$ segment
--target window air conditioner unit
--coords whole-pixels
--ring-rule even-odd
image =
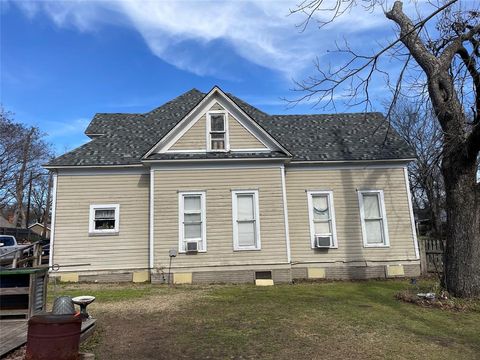
[[[315,248],[330,248],[332,245],[332,237],[330,236],[315,235]]]
[[[188,241],[190,242],[186,242],[186,252],[189,253],[194,253],[198,252],[198,242],[194,241]]]

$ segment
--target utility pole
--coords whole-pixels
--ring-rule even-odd
[[[43,223],[42,238],[46,238],[47,229],[48,221],[50,214],[50,202],[52,186],[53,177],[53,173],[51,171],[49,174],[48,186],[47,195],[43,219]]]
[[[27,229],[29,225],[30,215],[31,198],[32,184],[32,177],[33,179],[32,171],[30,171],[29,186],[28,196],[27,203],[26,223],[26,225]],[[28,234],[28,238],[30,237]]]

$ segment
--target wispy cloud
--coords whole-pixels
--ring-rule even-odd
[[[46,132],[48,137],[52,138],[66,137],[64,136],[77,135],[82,134],[84,130],[88,125],[92,119],[86,118],[80,118],[78,119],[74,119],[70,121],[61,122],[57,121],[46,121],[42,122],[42,128]]]
[[[289,78],[298,76],[311,69],[314,58],[333,46],[333,41],[348,37],[355,42],[355,34],[361,34],[385,26],[387,21],[379,8],[377,14],[368,15],[361,9],[349,13],[326,32],[320,33],[315,26],[311,26],[301,33],[296,26],[304,19],[302,15],[288,16],[290,8],[295,8],[296,1],[153,1],[145,0],[89,1],[72,0],[68,1],[26,1],[18,0],[14,2],[31,18],[46,15],[59,27],[72,27],[84,32],[97,32],[104,25],[128,26],[140,33],[150,50],[161,59],[179,68],[200,75],[217,75],[221,72],[222,58],[225,58],[225,46],[215,46],[219,43],[225,44],[232,53],[254,64],[277,71]],[[387,32],[381,36],[391,36],[392,32]],[[365,39],[361,45],[365,48]]]

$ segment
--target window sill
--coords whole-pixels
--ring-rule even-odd
[[[315,247],[311,247],[312,250],[321,251],[321,250],[325,250],[338,249],[338,246],[330,246],[332,247],[319,248]]]
[[[179,250],[178,253],[180,254],[195,255],[197,253],[205,253],[208,251],[206,250],[199,250],[195,252],[190,252]]]
[[[390,245],[370,245],[364,244],[363,247],[367,249],[374,248],[372,249],[379,248],[390,248]]]
[[[234,252],[251,251],[261,251],[261,248],[233,248]]]
[[[114,231],[110,232],[89,232],[88,236],[90,237],[103,236],[117,236],[119,235],[119,231]]]

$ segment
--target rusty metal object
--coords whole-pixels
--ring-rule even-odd
[[[25,360],[45,360],[49,359],[62,360],[79,360],[79,346],[82,320],[79,316],[69,315],[38,315],[31,318],[28,323],[27,347]]]

